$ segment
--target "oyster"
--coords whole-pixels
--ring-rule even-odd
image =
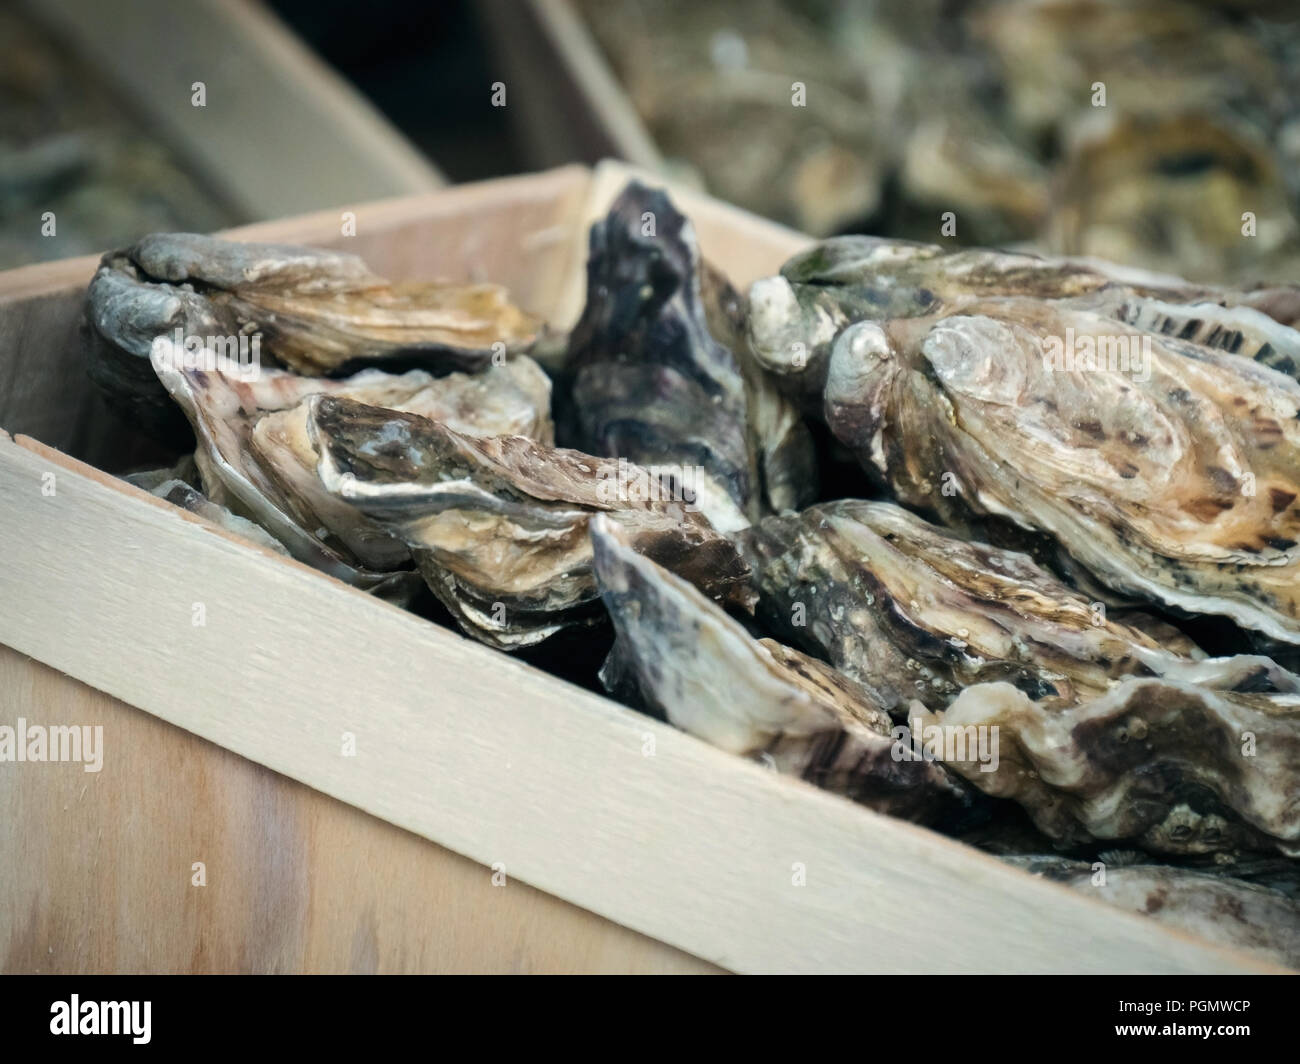
[[[1046,835],[1067,845],[1092,840],[1124,840],[1160,853],[1191,854],[1241,849],[1274,850],[1300,857],[1300,699],[1294,691],[1224,691],[1164,678],[1136,678],[1125,680],[1097,699],[1064,708],[1048,706],[1006,683],[978,684],[963,691],[942,715],[918,711],[915,718],[922,730],[940,725],[945,734],[987,730],[998,738],[998,758],[992,770],[956,743],[934,754],[986,793],[1019,801]]]
[[[639,465],[671,469],[689,488],[691,499],[720,531],[736,530],[758,517],[764,508],[792,509],[810,500],[817,487],[811,436],[795,410],[744,350],[742,298],[701,259],[693,229],[664,193],[632,182],[617,199],[606,218],[592,226],[585,309],[571,336],[565,370],[569,403],[560,417],[563,442],[590,453],[625,458]]]
[[[1294,29],[1257,20],[1227,19],[1194,5],[1166,0],[1044,0],[1035,4],[1000,3],[971,15],[972,46],[988,53],[1007,96],[1005,127],[1020,143],[1052,144],[1056,171],[1052,207],[1036,237],[1054,253],[1095,255],[1215,281],[1293,274],[1299,249],[1293,187],[1288,189],[1285,127],[1293,111],[1287,48],[1294,48]],[[1258,221],[1250,239],[1243,239],[1242,224],[1247,212]]]
[[[776,768],[895,816],[930,822],[963,806],[964,792],[937,762],[898,757],[888,714],[856,683],[816,660],[769,639],[758,640],[696,589],[634,549],[630,535],[613,519],[598,515],[590,524],[596,579],[617,634],[614,651],[602,674],[608,685],[634,691],[642,704],[663,713],[672,724],[724,750],[770,763]]]
[[[523,356],[475,375],[456,373],[437,378],[417,369],[398,376],[371,369],[342,380],[303,377],[283,371],[264,369],[251,381],[240,364],[218,357],[212,370],[189,367],[160,349],[152,361],[161,383],[189,418],[199,445],[195,456],[207,497],[262,525],[299,560],[363,588],[387,581],[389,571],[411,567],[409,550],[386,531],[324,491],[315,476],[316,447],[308,435],[304,399],[313,394],[345,395],[438,418],[466,433],[528,433],[550,442],[549,382],[539,367]]]
[[[122,478],[127,482],[148,492],[152,493],[162,485],[172,481],[178,481],[192,487],[197,488],[202,484],[193,453],[187,453],[182,455],[172,466],[160,468],[149,468],[126,474]]]
[[[1062,254],[1092,256],[1201,279],[1292,276],[1300,259],[1300,229],[1279,163],[1267,142],[1255,130],[1203,114],[1178,113],[1165,115],[1123,115],[1078,129],[1059,173],[1057,199],[1046,230],[1048,246]],[[1252,218],[1253,235],[1243,240],[1243,219]]]
[[[816,235],[865,230],[894,237],[930,238],[949,211],[958,228],[943,233],[966,244],[1026,244],[1056,254],[1094,253],[1219,283],[1291,275],[1300,257],[1297,217],[1300,122],[1295,115],[1300,28],[1257,4],[1198,5],[1181,0],[1066,0],[876,3],[715,0],[705,6],[685,0],[583,0],[585,15],[655,142],[639,149],[651,164],[662,147],[673,170],[696,176],[720,197]],[[1241,227],[1247,211],[1259,222],[1244,240]]]
[[[1252,655],[1215,658],[1156,639],[1064,585],[1025,555],[961,539],[890,503],[843,500],[814,506],[800,514],[771,517],[735,537],[753,571],[759,595],[757,615],[773,632],[827,661],[868,690],[875,704],[901,717],[916,703],[940,711],[970,685],[1004,680],[1051,710],[1093,700],[1127,677],[1164,676],[1223,690],[1300,690],[1300,681],[1269,659]]]
[[[979,241],[992,243],[1032,235],[1048,218],[1050,170],[980,114],[955,112],[952,107],[917,108],[922,116],[906,140],[899,177],[909,199],[935,213],[952,211],[975,229]],[[946,96],[949,105],[955,97]]]
[[[756,360],[811,411],[819,411],[833,342],[846,327],[857,322],[960,313],[964,306],[994,297],[1065,301],[1140,327],[1219,347],[1292,373],[1300,336],[1291,326],[1300,318],[1300,287],[1286,285],[1239,289],[1194,285],[1178,277],[1120,268],[1098,260],[1045,258],[1030,254],[979,249],[949,249],[938,245],[864,237],[840,237],[822,242],[788,260],[777,276],[761,279],[750,287],[747,325],[750,345]]]
[[[1008,117],[1025,136],[1036,137],[1064,130],[1078,113],[1092,83],[1104,77],[1108,102],[1132,112],[1155,115],[1190,111],[1211,112],[1226,106],[1245,112],[1265,112],[1277,88],[1278,72],[1261,42],[1241,25],[1177,0],[1039,0],[1032,5],[1005,0],[974,12],[968,21],[974,39],[987,49],[1003,73],[1009,96]]]
[[[86,300],[88,376],[125,420],[161,438],[181,444],[186,440],[186,417],[170,399],[150,364],[154,341],[161,336],[174,336],[178,327],[187,336],[240,335],[232,320],[220,318],[204,297],[188,289],[142,282],[133,268],[108,264],[112,256],[106,256],[90,285]]]
[[[170,479],[161,482],[151,489],[150,493],[172,504],[202,517],[223,528],[275,553],[288,554],[287,548],[258,525],[209,500],[191,485],[181,479]]]
[[[1012,292],[1037,299],[1056,299],[1088,295],[1113,283],[1111,278],[1091,266],[1021,254],[971,250],[952,251],[936,245],[867,237],[840,237],[822,242],[786,261],[778,276],[758,280],[750,287],[747,325],[750,347],[757,361],[813,411],[820,406],[833,341],[848,325],[865,320],[919,317],[953,310],[974,299]]]
[[[948,317],[857,323],[836,339],[827,374],[824,411],[833,432],[908,505],[936,512],[951,527],[988,531],[991,517],[1048,537],[1098,581],[1119,593],[1195,613],[1218,614],[1282,642],[1300,643],[1300,470],[1300,383],[1253,361],[1170,337],[1155,337],[1086,310],[1057,303],[1007,299],[972,303]]]
[[[816,234],[830,233],[874,214],[880,206],[886,158],[867,83],[851,64],[836,59],[822,31],[804,12],[777,0],[717,0],[703,5],[686,0],[665,0],[650,7],[641,3],[583,0],[583,14],[610,58],[656,145],[679,171],[689,166],[718,197]]]
[[[89,374],[120,407],[150,425],[164,425],[172,410],[148,365],[155,340],[161,336],[190,340],[232,358],[242,341],[266,362],[312,376],[345,374],[375,363],[391,369],[421,368],[436,373],[483,369],[493,360],[528,349],[538,334],[540,323],[509,303],[502,289],[494,285],[433,283],[391,284],[371,272],[356,255],[305,247],[233,242],[192,234],[153,234],[130,248],[105,255],[87,293],[87,318],[96,339]]]
[[[1004,859],[1028,872],[1063,884],[1128,911],[1146,915],[1163,924],[1226,947],[1247,950],[1286,967],[1300,968],[1300,904],[1274,891],[1232,877],[1167,865],[1145,864],[1114,865],[1103,853],[1104,882],[1092,864],[1055,857],[1013,857]]]
[[[1300,331],[1252,305],[1255,300],[1264,306],[1277,305],[1270,300],[1282,295],[1283,289],[1272,289],[1267,294],[1249,293],[1212,299],[1173,302],[1153,296],[1142,296],[1119,287],[1109,287],[1075,301],[1078,306],[1094,311],[1145,331],[1246,357],[1300,380]]]
[[[565,626],[597,622],[601,617],[591,565],[590,519],[599,512],[617,513],[637,548],[722,600],[749,605],[748,570],[731,543],[698,514],[676,503],[622,489],[621,485],[646,479],[643,472],[627,463],[549,447],[516,434],[477,439],[429,419],[325,394],[308,400],[309,433],[319,450],[318,478],[331,495],[361,511],[410,548],[428,584],[469,635],[503,649],[534,645]]]

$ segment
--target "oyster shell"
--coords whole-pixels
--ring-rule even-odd
[[[314,443],[308,436],[304,399],[313,394],[345,395],[424,414],[471,433],[525,432],[550,442],[549,380],[530,358],[520,357],[476,375],[454,373],[438,379],[417,369],[398,376],[371,369],[342,380],[303,377],[283,371],[264,369],[251,381],[241,365],[218,357],[212,370],[184,366],[184,361],[159,351],[152,362],[161,382],[190,420],[198,443],[196,460],[208,498],[254,520],[285,545],[295,558],[358,586],[367,587],[386,581],[388,571],[411,567],[409,550],[387,532],[322,489],[314,473],[317,460]]]
[[[796,4],[791,0],[655,0],[584,0],[583,11],[656,143],[641,146],[645,156],[662,146],[673,170],[695,176],[723,198],[816,235],[863,230],[899,237],[930,237],[947,211],[959,220],[953,237],[969,244],[1027,243],[1056,254],[1093,253],[1217,282],[1292,275],[1300,256],[1296,210],[1300,145],[1295,106],[1300,35],[1294,21],[1274,18],[1282,4],[1195,4],[1180,0],[1068,0]],[[1259,218],[1249,240],[1239,231],[1246,210]]]
[[[1160,853],[1191,854],[1241,849],[1276,850],[1293,857],[1300,855],[1300,700],[1296,693],[1223,691],[1163,678],[1127,679],[1097,699],[1064,708],[1047,706],[1007,683],[980,684],[965,689],[943,714],[916,713],[921,728],[939,725],[948,730],[995,729],[1000,753],[993,769],[956,747],[942,752],[944,763],[987,793],[1019,801],[1046,835],[1067,845],[1092,840],[1124,840]]]
[[[179,481],[196,489],[202,484],[193,453],[182,454],[172,466],[160,468],[149,468],[122,475],[122,480],[151,493],[160,486],[170,481]]]
[[[1122,115],[1078,130],[1058,176],[1057,198],[1046,233],[1047,245],[1060,254],[1091,256],[1206,280],[1293,275],[1300,258],[1300,229],[1279,163],[1266,140],[1252,128],[1207,114]],[[1254,217],[1255,235],[1243,240],[1243,218]]]
[[[942,710],[968,686],[1003,680],[1052,710],[1095,699],[1126,677],[1164,676],[1226,690],[1300,690],[1300,681],[1269,659],[1252,655],[1208,659],[1200,652],[1181,652],[1067,587],[1024,554],[965,541],[890,503],[844,500],[815,506],[799,514],[768,518],[735,537],[753,571],[759,598],[756,615],[781,637],[826,660],[867,689],[876,704],[901,717],[915,704]]]
[[[867,90],[867,82],[851,64],[836,60],[823,32],[809,20],[808,13],[778,0],[717,0],[704,5],[685,0],[662,0],[651,7],[638,3],[583,0],[583,15],[610,58],[655,143],[679,171],[688,165],[718,197],[815,234],[825,234],[872,215],[880,205],[886,149]],[[801,79],[803,94],[796,104],[792,79]]]
[[[616,520],[598,515],[590,524],[596,579],[617,634],[614,651],[602,674],[608,685],[634,690],[642,704],[664,714],[670,723],[722,749],[754,759],[895,816],[928,822],[956,811],[965,794],[937,762],[897,757],[888,715],[861,686],[820,662],[772,640],[752,638],[744,627],[689,584],[639,553]]]
[[[693,501],[719,530],[732,531],[757,518],[765,508],[792,509],[810,500],[817,489],[812,439],[797,412],[744,350],[742,298],[701,259],[693,228],[663,193],[633,182],[618,196],[607,217],[591,227],[586,306],[571,336],[565,370],[569,402],[560,419],[563,442],[588,453],[626,458],[639,465],[675,469],[692,488]]]
[[[239,338],[257,337],[262,360],[312,376],[346,374],[376,363],[395,370],[421,368],[436,373],[484,369],[494,357],[525,351],[537,337],[540,323],[509,303],[503,289],[493,285],[433,283],[392,284],[372,273],[358,256],[306,247],[232,242],[206,236],[173,233],[149,235],[132,247],[105,255],[87,293],[86,317],[96,338],[89,369],[93,379],[119,407],[151,426],[164,426],[175,413],[149,367],[153,343],[159,336],[197,337],[229,358]]]
[[[1225,947],[1248,950],[1257,955],[1290,968],[1300,968],[1300,904],[1272,890],[1234,878],[1174,866],[1150,864],[1117,865],[1101,854],[1106,876],[1102,883],[1090,863],[1054,857],[1013,857],[1004,859],[1034,875],[1042,876],[1126,910],[1148,916],[1161,923]]]
[[[1000,234],[1007,239],[1036,232],[1048,217],[1049,169],[1009,139],[997,127],[972,115],[940,112],[919,122],[907,142],[899,177],[909,198],[939,211],[953,211],[979,225],[980,242],[996,243]]]
[[[969,23],[973,36],[999,64],[1009,96],[1009,117],[1028,138],[1068,128],[1080,110],[1079,86],[1086,88],[1103,76],[1110,101],[1127,110],[1151,115],[1193,111],[1212,112],[1226,105],[1248,112],[1264,110],[1273,100],[1280,78],[1270,55],[1242,23],[1227,21],[1195,5],[1166,0],[1040,0],[1031,4],[1004,0],[972,13]]]
[[[950,526],[974,531],[994,517],[1051,538],[1082,568],[1114,591],[1196,613],[1218,614],[1282,642],[1300,643],[1300,465],[1300,383],[1256,362],[1170,337],[1155,337],[1078,307],[1024,300],[988,300],[948,317],[854,324],[836,339],[827,376],[824,407],[831,430],[908,505],[936,512]],[[1075,365],[1056,358],[1068,343],[1082,355]]]
[[[1281,295],[1282,289],[1274,289],[1263,298],[1249,292],[1213,299],[1173,302],[1153,296],[1142,296],[1119,287],[1109,287],[1075,301],[1078,306],[1095,311],[1144,331],[1227,352],[1251,359],[1296,379],[1300,379],[1300,332],[1252,305],[1253,299],[1268,306],[1270,297]]]
[[[532,645],[566,626],[600,620],[587,528],[594,514],[617,513],[637,548],[720,599],[749,606],[748,571],[732,544],[698,514],[677,503],[622,490],[619,484],[643,472],[626,463],[546,446],[521,436],[472,437],[430,419],[324,394],[308,401],[309,431],[320,452],[318,476],[329,493],[362,512],[410,547],[426,581],[468,634],[502,649]]]
[[[748,337],[755,359],[811,412],[819,412],[832,345],[844,328],[857,322],[959,313],[967,305],[994,297],[1062,301],[1144,328],[1232,351],[1292,373],[1300,336],[1291,326],[1300,318],[1300,287],[1284,285],[1239,289],[1194,285],[1178,277],[1122,268],[1097,260],[1046,258],[1024,253],[976,249],[949,249],[938,245],[855,236],[825,240],[788,260],[778,275],[755,282],[749,291]]]
[[[163,481],[150,489],[150,493],[172,504],[204,518],[221,527],[276,553],[288,555],[288,551],[281,543],[256,524],[213,502],[185,481],[175,478]]]
[[[1112,283],[1112,279],[1092,266],[1016,253],[992,252],[980,249],[954,251],[937,245],[855,236],[825,240],[785,262],[778,276],[757,280],[749,290],[748,339],[755,359],[813,411],[820,405],[833,341],[848,326],[858,321],[918,317],[951,310],[975,299],[1011,292],[1038,299],[1058,299],[1090,294]]]

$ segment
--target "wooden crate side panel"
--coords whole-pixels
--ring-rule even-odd
[[[489,866],[498,861],[522,881],[717,964],[738,971],[1259,971],[1259,963],[1022,874],[946,838],[876,814],[735,757],[243,542],[37,444],[0,439],[0,641],[232,751]],[[343,732],[357,736],[357,757],[340,756]],[[57,492],[42,494],[43,473],[56,473]],[[807,885],[795,886],[795,865],[802,866]]]
[[[169,452],[116,417],[86,375],[85,342],[82,333],[82,291],[65,289],[34,296],[0,308],[0,425],[33,436],[98,466],[121,469],[167,459]]]
[[[87,774],[79,764],[5,764],[0,780],[0,973],[521,973],[705,973],[717,968],[511,879],[498,888],[483,866],[183,731],[0,645],[0,721],[12,727],[20,716],[31,726],[82,725],[103,728],[101,771]],[[195,885],[195,862],[202,863],[203,886]]]

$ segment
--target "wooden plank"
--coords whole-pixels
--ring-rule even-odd
[[[941,836],[874,813],[721,751],[226,534],[37,443],[0,437],[0,641],[222,747],[487,865],[500,862],[510,876],[726,968],[739,971],[1242,972],[1271,968],[1024,874]],[[343,733],[356,735],[357,755],[342,756]],[[805,868],[806,886],[793,885],[795,864]],[[204,625],[194,625],[195,603],[204,606]],[[56,492],[41,491],[54,472]]]
[[[441,175],[373,106],[306,48],[256,0],[122,0],[107,5],[100,0],[39,0],[26,7],[123,89],[124,97],[162,130],[165,138],[205,181],[251,219],[278,217],[308,210],[433,189],[445,183]],[[191,86],[198,81],[206,85],[206,107],[193,107]]]
[[[713,966],[513,880],[497,888],[484,867],[165,723],[0,645],[0,723],[52,726],[74,724],[103,728],[103,769],[93,774],[74,764],[5,764],[0,777],[0,971],[51,973],[410,973],[414,972],[695,973],[717,971]],[[195,861],[204,865],[205,886],[193,885]]]
[[[571,5],[561,0],[480,0],[477,8],[487,27],[489,42],[501,67],[500,79],[507,87],[507,108],[531,166],[552,166],[567,159],[593,164],[611,156],[651,171],[663,171],[663,158],[592,37]]]

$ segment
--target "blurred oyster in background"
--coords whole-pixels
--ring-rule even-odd
[[[1293,275],[1300,260],[1300,121],[1294,109],[1300,94],[1300,23],[1284,4],[1193,3],[1188,0],[1005,0],[869,4],[848,0],[689,3],[636,0],[583,0],[582,10],[653,137],[666,153],[694,165],[714,194],[817,235],[858,230],[897,237],[1026,247],[1054,254],[1100,256],[1205,282],[1243,283]],[[806,85],[806,106],[791,105],[790,86]]]
[[[743,298],[701,258],[692,225],[678,213],[664,193],[632,182],[616,200],[606,218],[592,226],[587,273],[587,301],[581,319],[571,334],[559,397],[561,442],[592,454],[626,458],[637,464],[677,468],[699,508],[720,531],[737,530],[766,511],[796,508],[815,497],[817,482],[812,439],[795,409],[748,354],[743,325],[746,309]]]
[[[940,108],[927,109],[928,114],[940,113],[941,117],[922,117],[904,143],[899,180],[908,197],[919,208],[929,208],[928,230],[939,232],[934,220],[951,210],[963,243],[993,243],[1018,240],[1039,230],[1049,218],[1051,176],[1048,168],[1009,139],[980,115],[946,116]]]
[[[637,548],[721,600],[749,606],[748,570],[732,544],[648,472],[625,462],[547,446],[516,434],[474,438],[426,418],[323,394],[308,401],[309,435],[319,449],[318,475],[325,488],[343,503],[356,508],[409,547],[427,583],[468,634],[498,648],[513,649],[535,644],[567,626],[596,623],[602,617],[591,564],[590,519],[598,513],[616,513]]]
[[[152,234],[126,250],[106,254],[88,291],[86,316],[98,342],[91,349],[90,375],[112,401],[143,424],[164,431],[171,428],[169,403],[147,366],[156,338],[195,338],[202,346],[258,340],[258,355],[264,362],[311,376],[346,374],[373,364],[396,370],[418,368],[435,373],[478,369],[527,349],[536,338],[541,324],[509,303],[501,287],[485,284],[415,283],[391,284],[371,272],[358,256],[306,247],[232,242],[193,234]]]
[[[1243,124],[1229,125],[1200,114],[1145,117],[1131,115],[1081,128],[1072,140],[1059,174],[1055,206],[1050,215],[1047,244],[1062,254],[1091,256],[1194,277],[1293,277],[1300,262],[1300,229],[1294,211],[1294,199],[1283,178],[1279,162],[1258,133]],[[1242,231],[1249,226],[1255,231],[1248,239]]]
[[[190,173],[173,151],[144,129],[91,67],[63,42],[53,38],[19,5],[0,5],[0,270],[44,260],[99,253],[149,231],[216,230],[239,222],[237,213]],[[46,236],[40,219],[49,211],[57,218],[57,237]]]
[[[707,3],[679,0],[651,3],[583,0],[582,12],[611,57],[635,106],[664,154],[699,171],[713,194],[814,234],[826,234],[877,212],[882,195],[883,167],[866,86],[854,68],[827,55],[826,40],[806,17],[777,0]]]
[[[1282,82],[1260,35],[1201,6],[1176,0],[1006,0],[988,5],[966,5],[971,12],[966,21],[974,44],[988,50],[1007,90],[1007,116],[1015,129],[1029,138],[1058,134],[1092,109],[1093,83],[1105,84],[1105,106],[1126,113],[1166,114],[1224,109],[1267,121],[1273,108],[1290,106],[1276,96]]]
[[[863,688],[825,664],[767,638],[758,640],[696,589],[638,552],[616,520],[598,516],[590,523],[596,579],[618,637],[601,675],[608,688],[632,694],[642,705],[664,714],[672,724],[730,752],[769,761],[775,768],[904,819],[931,822],[970,803],[965,792],[936,761],[897,757],[889,716]]]

